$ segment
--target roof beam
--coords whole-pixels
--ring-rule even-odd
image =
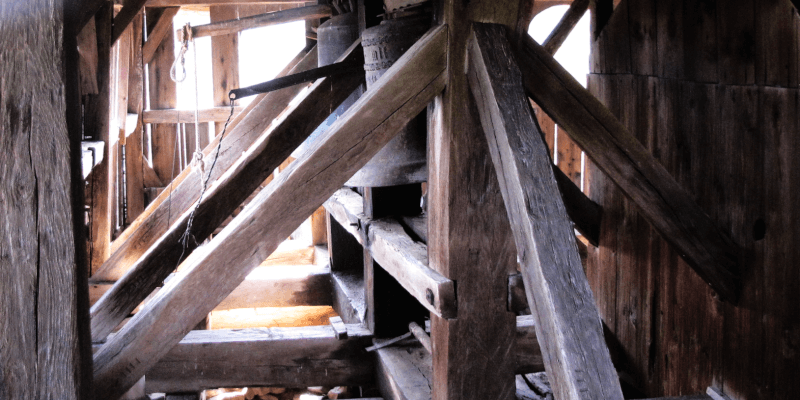
[[[537,334],[544,356],[545,366],[556,397],[560,399],[623,399],[617,375],[604,340],[601,320],[580,260],[573,231],[559,192],[548,151],[536,124],[522,86],[522,79],[506,37],[506,29],[503,25],[474,23],[468,46],[468,76],[471,90],[478,106],[478,110],[514,235],[527,295],[536,322]]]
[[[99,340],[109,333],[135,305],[142,301],[183,260],[190,255],[198,243],[204,240],[253,193],[294,149],[301,144],[328,115],[330,110],[335,108],[363,82],[363,75],[355,72],[318,80],[289,111],[287,117],[257,139],[244,155],[239,152],[240,159],[226,171],[217,172],[217,176],[223,177],[205,192],[202,199],[189,211],[177,216],[170,228],[159,237],[147,251],[99,302],[91,310],[93,339]],[[357,42],[344,57],[354,62],[364,56],[360,46]],[[191,221],[192,238],[184,248],[181,244],[181,238]],[[184,195],[191,195],[202,189],[198,187]],[[173,194],[172,203],[176,202],[178,194]],[[247,128],[243,123],[238,128]]]
[[[331,7],[327,5],[314,5],[266,13],[232,20],[222,21],[191,27],[191,33],[193,38],[212,36],[217,36],[235,33],[245,30],[285,23],[303,20],[324,18],[332,15]]]
[[[544,41],[543,46],[546,51],[550,54],[555,54],[585,13],[589,6],[590,0],[574,0],[567,11],[559,22]]]
[[[530,37],[521,38],[516,47],[517,64],[522,70],[523,83],[527,92],[570,136],[639,209],[645,219],[681,254],[683,258],[716,292],[722,300],[733,302],[737,300],[739,281],[738,260],[742,250],[696,203],[691,196],[647,150],[627,130],[600,101],[578,83],[558,62]]]
[[[253,199],[249,206],[206,246],[207,251],[193,253],[180,273],[159,291],[158,295],[94,355],[95,393],[103,398],[117,398],[127,390],[190,331],[192,327],[238,286],[255,265],[266,257],[328,198],[364,165],[444,88],[445,77],[447,26],[439,26],[428,32],[398,60],[392,68],[319,138],[311,149],[293,163]]]
[[[147,39],[143,47],[143,64],[149,64],[152,60],[156,51],[166,36],[172,33],[173,19],[180,9],[179,7],[168,7],[163,9],[151,32],[148,34]]]

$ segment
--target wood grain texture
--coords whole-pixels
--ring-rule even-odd
[[[90,397],[88,330],[86,326],[87,289],[85,284],[86,268],[79,229],[83,227],[83,214],[73,214],[82,208],[80,186],[80,165],[74,157],[80,157],[80,125],[72,118],[78,105],[77,54],[75,33],[65,20],[75,9],[74,3],[57,0],[36,0],[24,2],[4,3],[0,8],[0,149],[4,157],[0,165],[0,268],[3,272],[0,288],[0,329],[3,333],[0,348],[0,399],[33,399],[54,398],[74,400]]]
[[[590,0],[575,0],[570,5],[567,11],[559,22],[544,41],[543,46],[548,53],[555,54],[560,47],[572,31],[589,7]]]
[[[147,392],[183,392],[222,387],[271,386],[295,387],[349,385],[365,384],[372,380],[373,368],[372,357],[364,349],[370,345],[372,337],[368,331],[358,325],[346,325],[348,336],[345,340],[337,339],[331,326],[316,326],[293,328],[255,328],[236,330],[193,331],[188,334],[146,373]]]
[[[143,51],[143,60],[144,64],[149,64],[152,60],[155,53],[167,35],[172,36],[172,26],[173,28],[172,20],[180,9],[179,7],[168,7],[163,9],[151,31],[148,32],[147,40],[144,44]]]
[[[177,100],[176,83],[171,80],[170,70],[175,58],[174,48],[175,44],[175,39],[173,35],[166,35],[157,47],[152,61],[148,63],[148,79],[149,109],[171,109],[177,107]],[[153,169],[164,184],[168,184],[182,171],[177,156],[177,134],[178,126],[174,124],[158,124],[150,127],[150,139]],[[173,26],[170,19],[170,31]],[[148,12],[148,16],[152,15],[152,12]]]
[[[143,126],[137,116],[137,123],[133,132],[126,138],[125,147],[125,181],[127,197],[126,202],[127,207],[125,224],[128,224],[139,216],[145,208],[144,199],[144,184],[143,131]],[[144,102],[144,64],[142,58],[144,23],[143,18],[144,14],[140,13],[132,22],[131,27],[132,42],[129,69],[129,75],[127,113],[141,116]]]
[[[230,5],[252,5],[275,4],[289,4],[306,3],[306,0],[149,0],[146,4],[147,7],[160,7],[183,6],[207,6]]]
[[[396,345],[376,350],[375,355],[376,362],[375,378],[378,388],[385,399],[394,400],[431,400],[432,374],[432,359],[430,353],[416,341],[408,340]]]
[[[145,123],[157,124],[162,123],[181,123],[190,124],[195,122],[195,110],[161,109],[152,109],[150,110],[145,110],[142,115],[143,121]],[[219,107],[198,110],[197,117],[198,122],[225,122],[231,114],[231,106]],[[233,117],[238,116],[242,111],[242,107],[234,107]]]
[[[219,181],[214,183],[189,211],[174,217],[173,223],[117,282],[114,287],[92,309],[92,332],[95,339],[100,340],[112,330],[129,311],[160,283],[183,260],[190,256],[191,252],[231,215],[290,154],[295,148],[301,144],[328,115],[330,109],[337,107],[364,80],[362,75],[354,73],[319,80],[306,91],[301,100],[288,108],[286,117],[254,141],[248,150],[224,174],[218,171]],[[344,56],[357,60],[364,54],[357,43]],[[191,221],[191,238],[184,247],[180,239]],[[202,177],[209,180],[208,175],[216,171],[210,171]],[[196,172],[192,177],[199,180]],[[237,128],[246,127],[241,123]]]
[[[291,8],[286,10],[278,11],[231,20],[215,22],[208,24],[191,27],[193,37],[196,38],[208,36],[216,36],[236,33],[244,30],[297,21],[311,19],[315,19],[328,17],[332,15],[331,7],[327,5],[314,5],[305,7]]]
[[[135,17],[141,13],[147,0],[126,0],[122,8],[113,19],[112,43],[117,41],[122,35],[135,18]]]
[[[269,254],[351,176],[379,151],[408,121],[416,115],[443,89],[446,57],[447,28],[438,26],[427,33],[399,59],[374,86],[351,107],[347,114],[335,122],[313,147],[255,197],[252,203],[208,244],[208,251],[193,253],[186,262],[186,267],[177,278],[170,281],[153,300],[95,354],[95,389],[99,395],[114,397],[123,393],[132,385],[217,304],[235,289],[258,262]]]
[[[572,231],[552,169],[547,149],[530,112],[522,84],[522,75],[515,63],[512,50],[505,37],[507,32],[499,25],[475,24],[469,44],[469,74],[470,88],[477,102],[482,126],[485,132],[516,242],[528,299],[533,312],[549,378],[556,396],[565,399],[591,398],[604,399],[623,399],[616,374],[603,338],[602,326],[589,285],[585,278]]]
[[[117,281],[168,228],[177,216],[189,209],[199,196],[201,181],[197,174],[187,170],[179,175],[173,182],[172,187],[164,190],[114,243],[113,252],[108,261],[93,278],[97,280]],[[290,88],[274,92],[257,104],[247,114],[247,118],[240,116],[240,122],[226,134],[226,145],[221,151],[211,177],[212,181],[222,176],[224,171],[236,162],[244,151],[268,128],[272,121],[284,110],[291,99],[302,90],[303,86]],[[281,73],[287,74],[294,69],[302,70],[315,67],[317,59],[315,50],[301,63],[286,69]],[[204,163],[210,167],[218,141],[218,137],[204,148]]]
[[[726,301],[735,301],[738,291],[738,259],[741,250],[694,201],[687,191],[664,169],[609,111],[567,73],[559,64],[530,38],[518,44],[517,59],[523,71],[523,78],[526,89],[538,103],[561,125],[565,127],[572,137],[604,172],[611,179],[636,203],[644,217],[677,249],[697,273]]]
[[[212,83],[213,106],[230,106],[230,100],[228,96],[229,91],[239,87],[239,36],[237,32],[232,34],[211,37]],[[210,23],[237,19],[240,13],[237,6],[213,6],[209,8]],[[225,121],[221,120],[215,124],[215,132],[221,132]]]

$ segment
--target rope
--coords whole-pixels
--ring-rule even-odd
[[[186,79],[185,54],[188,49],[188,42],[192,40],[191,33],[191,26],[187,23],[180,31],[179,38],[181,43],[181,47],[177,56],[170,70],[170,78],[175,82],[182,82]],[[177,72],[178,63],[180,63],[182,75],[178,79]]]
[[[195,150],[191,161],[192,169],[197,172],[202,176],[205,168],[203,160],[203,154],[200,145],[199,113],[199,92],[197,60],[197,45],[193,41],[194,75],[195,106],[194,115],[195,119],[194,123],[195,129]]]

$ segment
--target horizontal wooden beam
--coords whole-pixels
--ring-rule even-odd
[[[363,82],[363,75],[354,73],[318,80],[288,111],[287,116],[258,138],[252,145],[219,181],[208,189],[199,203],[193,209],[178,216],[171,226],[96,305],[91,309],[93,339],[99,340],[119,323],[120,319],[176,267],[183,257],[189,256],[199,242],[204,240],[256,190],[259,186],[328,115],[330,109],[335,108]],[[193,238],[185,248],[181,245],[180,240],[192,219],[191,232]],[[362,59],[363,51],[355,44],[348,53],[347,58]],[[184,193],[191,196],[197,192]]]
[[[739,289],[739,259],[743,251],[697,204],[692,197],[644,147],[606,107],[582,86],[543,48],[530,37],[524,37],[516,45],[517,63],[522,70],[523,83],[528,94],[557,122],[600,168],[638,207],[643,216],[678,252],[683,258],[716,292],[725,301],[736,302]]]
[[[148,0],[145,7],[155,7],[194,6],[209,6],[232,5],[251,5],[274,4],[300,4],[307,3],[307,0]]]
[[[146,209],[112,244],[112,254],[94,274],[92,279],[99,281],[116,281],[167,231],[174,221],[172,217],[182,214],[192,206],[198,198],[202,185],[200,176],[190,169],[186,169],[171,182],[162,182],[169,185]],[[216,164],[211,176],[212,181],[218,178],[265,132],[272,122],[306,86],[300,85],[295,87],[283,89],[264,96],[260,101],[251,103],[230,125],[225,137],[225,145],[221,150],[218,157],[215,157],[219,136],[204,149],[204,162],[208,167],[216,159]],[[309,53],[303,51],[278,75],[284,75],[316,67],[318,61],[315,47]]]
[[[345,188],[340,190],[325,203],[325,207],[332,216],[362,244],[366,247],[373,259],[379,264],[428,310],[441,317],[451,319],[456,317],[457,307],[454,282],[428,267],[427,246],[420,242],[415,242],[404,230],[401,224],[391,219],[370,220],[363,215],[363,205],[361,196],[351,190]]]
[[[346,325],[347,339],[337,339],[332,326],[315,326],[292,328],[255,328],[236,330],[191,331],[146,373],[146,392],[194,392],[209,388],[228,387],[266,386],[292,387],[362,385],[370,383],[373,379],[373,357],[364,350],[371,345],[372,336],[369,331],[359,325]]]
[[[163,109],[161,110],[147,110],[143,111],[143,122],[156,124],[167,123],[195,123],[195,110]],[[231,114],[231,107],[216,107],[208,109],[202,109],[197,111],[197,122],[225,122]],[[243,108],[238,106],[233,109],[233,118],[239,115]]]
[[[191,33],[193,38],[209,36],[217,36],[231,34],[245,30],[303,20],[324,18],[332,15],[331,7],[327,5],[314,5],[305,7],[291,8],[286,10],[271,12],[233,20],[223,21],[191,27]]]
[[[151,62],[156,51],[164,39],[168,34],[172,34],[173,19],[180,9],[179,7],[166,7],[163,10],[151,32],[148,35],[147,40],[144,44],[142,52],[143,56],[143,63],[148,64]]]
[[[543,140],[522,87],[521,73],[515,62],[511,48],[506,38],[506,29],[503,25],[475,23],[468,44],[468,77],[471,91],[476,100],[479,115],[513,231],[528,300],[536,323],[539,342],[545,357],[545,366],[556,397],[562,399],[623,399],[619,381],[604,340],[601,320],[580,260],[573,231],[556,182],[548,149]]]
[[[94,359],[95,394],[105,398],[116,398],[126,391],[191,330],[210,311],[239,285],[256,264],[265,258],[327,199],[364,165],[437,95],[445,88],[447,26],[437,26],[421,37],[351,108],[320,136],[308,151],[295,161],[252,200],[248,207],[206,245],[206,250],[192,254],[177,277],[166,284],[155,298],[96,353]]]
[[[243,308],[275,307],[311,306],[332,305],[332,291],[330,271],[328,267],[317,265],[294,265],[288,266],[256,267],[240,285],[218,305],[213,309],[216,311]]]

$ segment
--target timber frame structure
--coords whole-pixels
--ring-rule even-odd
[[[377,388],[384,400],[540,399],[530,374],[546,372],[554,399],[791,399],[800,392],[800,289],[799,248],[792,241],[800,232],[800,17],[795,0],[432,0],[432,27],[296,160],[291,153],[364,81],[362,44],[359,39],[338,59],[335,74],[309,78],[318,62],[314,32],[321,19],[340,13],[346,2],[271,0],[31,0],[0,3],[0,271],[0,399],[117,399],[149,393],[195,393],[208,388],[254,386],[356,386]],[[227,93],[239,87],[236,32],[243,29],[305,19],[309,44],[283,69],[279,89],[258,95],[247,107],[232,107]],[[211,24],[183,29],[184,36],[211,36],[215,106],[196,113],[176,110],[176,88],[168,78],[175,42],[172,20],[182,7],[210,9]],[[420,112],[427,116],[428,179],[425,185],[426,210],[420,210],[421,185],[351,189],[343,185]],[[311,326],[201,330],[211,312],[236,307],[329,306],[337,314]],[[248,289],[247,276],[277,259],[299,257],[279,246],[310,217],[314,242],[327,245],[324,265],[294,265],[295,276]],[[585,89],[552,56],[587,10],[592,18],[590,73]],[[547,7],[566,4],[570,8],[544,43],[538,44],[526,33],[532,18]],[[383,9],[379,1],[349,1],[363,28]],[[203,148],[201,171],[190,166],[193,147]],[[87,153],[96,155],[87,178],[80,175]]]

